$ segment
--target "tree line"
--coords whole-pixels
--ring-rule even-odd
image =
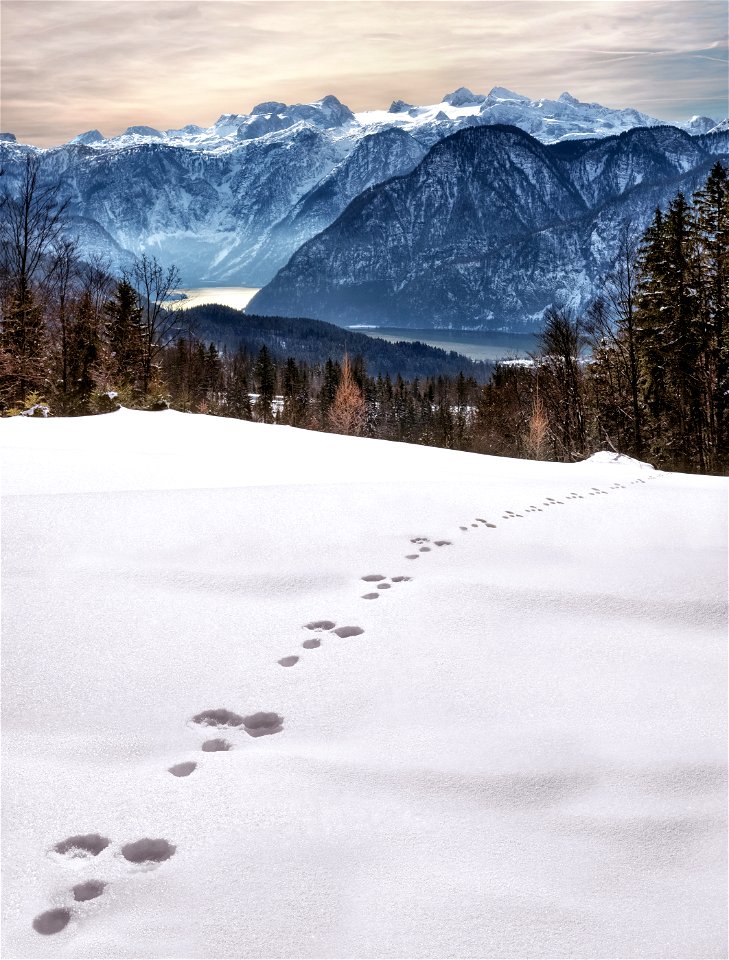
[[[233,346],[201,338],[195,330],[195,311],[173,312],[164,303],[180,281],[176,271],[147,256],[138,257],[120,277],[114,277],[101,261],[82,260],[68,236],[66,206],[58,191],[39,183],[37,163],[29,157],[20,190],[0,196],[0,411],[5,415],[29,410],[57,415],[101,413],[122,405],[146,409],[177,409],[501,455],[573,461],[605,448],[619,451],[670,469],[717,474],[727,471],[729,431],[729,234],[727,170],[717,162],[704,185],[689,199],[679,193],[639,237],[624,223],[617,262],[598,296],[581,316],[559,308],[548,310],[538,348],[528,361],[499,364],[487,384],[454,369],[431,375],[371,374],[361,354],[315,357],[307,327],[297,355],[277,355],[269,344],[295,342],[296,321],[281,321],[270,328],[277,338]],[[423,357],[414,352],[412,363],[423,364]],[[216,322],[232,322],[221,313]]]

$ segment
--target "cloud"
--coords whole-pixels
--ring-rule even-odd
[[[318,0],[91,0],[0,0],[2,23],[0,50],[2,125],[23,139],[42,144],[60,143],[84,129],[96,127],[111,135],[137,123],[166,129],[192,122],[208,125],[223,112],[244,111],[261,100],[310,101],[332,92],[355,110],[387,106],[396,97],[420,103],[436,102],[449,90],[464,85],[483,93],[498,83],[536,97],[554,97],[566,89],[582,99],[620,106],[660,104],[659,116],[676,120],[696,113],[727,113],[726,6],[724,0],[483,0],[412,0],[325,2]]]

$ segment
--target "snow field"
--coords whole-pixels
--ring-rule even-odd
[[[578,466],[522,462],[179,414],[120,413],[76,420],[3,421],[3,806],[4,950],[16,957],[721,957],[726,943],[726,480],[663,474],[606,454]],[[220,707],[245,717],[266,710],[283,717],[282,732],[253,738],[242,725],[220,729],[191,722],[199,712]],[[166,839],[176,850],[167,860],[130,863],[121,850],[142,838]],[[53,849],[66,838],[94,833],[111,841],[97,856],[68,856]],[[70,923],[56,934],[40,935],[31,922],[50,908],[70,910]],[[320,619],[364,630],[350,638],[304,626]],[[77,903],[70,890],[92,879],[106,884],[100,896]],[[232,744],[230,751],[202,752],[203,741],[220,737]],[[189,776],[172,776],[170,766],[196,762]]]

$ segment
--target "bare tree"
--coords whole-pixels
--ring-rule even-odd
[[[69,364],[69,337],[70,309],[75,291],[75,285],[78,278],[79,263],[75,244],[69,240],[61,240],[57,244],[52,256],[52,262],[49,277],[54,308],[51,323],[51,333],[56,342],[58,360],[60,369],[57,374],[61,392],[64,396],[69,390],[68,376]]]
[[[142,390],[147,394],[153,381],[157,358],[174,340],[179,324],[175,314],[165,306],[170,294],[180,285],[181,279],[175,266],[163,267],[154,257],[150,258],[144,253],[135,263],[125,278],[137,292],[142,313],[140,322]]]
[[[614,375],[615,395],[611,398],[613,405],[621,405],[620,393],[625,389],[629,398],[629,418],[632,423],[632,444],[635,455],[641,457],[643,445],[641,417],[639,373],[636,343],[636,308],[638,271],[636,263],[638,244],[630,221],[624,221],[621,227],[618,255],[611,272],[605,277],[601,297],[592,305],[585,328],[596,356],[606,348],[617,365]]]
[[[2,321],[1,343],[8,366],[7,373],[3,378],[3,393],[14,400],[24,400],[29,393],[42,387],[46,377],[46,344],[42,283],[47,277],[52,248],[60,242],[66,225],[69,200],[62,197],[60,182],[43,183],[39,156],[30,153],[26,156],[19,183],[13,188],[7,183],[0,199],[0,266]]]
[[[538,372],[536,373],[535,390],[531,413],[528,425],[528,432],[526,440],[526,447],[529,458],[537,460],[543,460],[547,457],[549,437],[549,422],[545,407],[539,393]]]
[[[582,367],[582,354],[586,344],[582,321],[574,318],[565,310],[551,308],[546,312],[544,329],[539,338],[538,372],[541,378],[543,399],[553,436],[561,450],[562,456],[568,460],[578,459],[585,453],[587,437],[584,394],[584,377]]]

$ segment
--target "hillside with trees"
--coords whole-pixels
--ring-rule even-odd
[[[121,404],[142,409],[176,409],[502,455],[573,461],[607,447],[666,468],[716,474],[727,470],[729,374],[729,252],[728,181],[726,168],[717,161],[705,183],[689,198],[679,193],[638,238],[628,223],[623,225],[619,256],[596,298],[581,316],[557,308],[547,312],[538,350],[530,362],[500,364],[489,379],[490,366],[419,344],[390,344],[316,320],[250,316],[224,307],[208,306],[173,312],[164,305],[179,282],[176,270],[144,255],[121,277],[112,276],[101,261],[83,261],[62,230],[67,205],[60,191],[40,184],[36,162],[28,157],[21,191],[1,197],[0,352],[0,405],[3,415],[27,413],[64,416],[107,412]]]

